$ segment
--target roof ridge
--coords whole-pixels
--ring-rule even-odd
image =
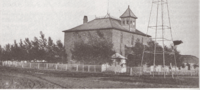
[[[79,25],[69,29],[62,31],[63,32],[76,28],[81,26],[85,24],[91,23],[93,21],[97,19],[93,19],[93,20],[86,22],[88,23],[83,23]]]
[[[120,16],[120,18],[129,17],[131,17],[137,19],[137,17],[132,11],[129,7],[128,5],[128,7],[124,13]]]

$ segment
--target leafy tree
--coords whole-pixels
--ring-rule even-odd
[[[140,65],[142,57],[143,49],[143,45],[139,40],[138,38],[137,40],[134,47],[132,47],[132,49],[134,53],[133,57],[132,55],[131,57],[129,54],[127,62],[127,66],[136,66]]]
[[[0,62],[3,58],[3,49],[0,44]]]
[[[57,59],[55,60],[60,60],[60,62],[66,63],[64,61],[65,51],[64,46],[61,41],[62,40],[57,40],[56,45],[56,47],[54,49],[56,53],[55,56]]]
[[[74,48],[72,51],[73,56],[71,57],[76,60],[77,60],[82,63],[89,64],[95,64],[93,63],[98,64],[107,63],[111,61],[111,57],[115,52],[111,49],[113,48],[113,44],[105,39],[102,34],[102,37],[100,38],[96,38],[92,36],[91,35],[88,39],[88,43],[82,42],[84,41],[77,42],[75,43]]]
[[[52,62],[52,60],[55,60],[55,56],[54,58],[55,53],[53,49],[55,48],[55,44],[54,44],[52,39],[51,38],[50,36],[48,39],[47,52],[46,59],[48,62]]]
[[[25,49],[25,54],[24,52],[25,58],[23,59],[27,60],[31,60],[32,58],[32,49],[31,51],[32,47],[32,44],[30,40],[28,39],[30,38],[25,38],[24,44],[25,43],[24,47]]]
[[[154,61],[154,47],[155,49],[154,45],[156,44],[156,52],[162,53],[160,54],[155,54],[155,65],[163,65],[163,57],[162,50],[163,52],[163,47],[162,47],[157,43],[153,42],[155,41],[151,41],[147,43],[149,44],[147,45],[145,45],[145,51],[148,51],[145,53],[144,54],[143,64],[153,65]],[[141,64],[143,49],[144,49],[144,45],[137,40],[135,45],[132,49],[134,53],[133,57],[132,55],[133,60],[127,60],[127,65],[130,66],[139,66]],[[178,66],[180,66],[182,64],[181,60],[177,59],[180,57],[180,53],[175,49],[175,50],[172,49],[174,49],[171,45],[171,47],[166,47],[166,46],[164,47],[165,51],[165,65],[170,65],[171,62],[173,66],[174,64],[175,66],[174,54],[169,52],[175,52],[176,59],[177,65]]]
[[[39,47],[39,52],[40,56],[39,59],[46,59],[46,58],[47,53],[46,55],[47,48],[47,39],[46,39],[44,34],[43,34],[41,30],[40,34]]]

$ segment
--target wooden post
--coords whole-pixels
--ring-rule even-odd
[[[46,69],[48,69],[48,62],[46,65]]]
[[[23,68],[24,68],[23,63],[21,63],[22,67]]]
[[[66,71],[67,69],[67,63],[66,65]]]
[[[38,63],[38,69],[40,69],[40,63]]]
[[[96,73],[96,65],[94,65],[94,70]]]
[[[57,63],[56,65],[56,71],[57,69]]]
[[[84,64],[83,67],[82,66],[83,69],[83,73],[84,71]]]
[[[114,71],[116,75],[116,60],[115,62],[115,66]]]
[[[130,67],[130,76],[133,76],[132,69],[132,67]]]
[[[30,64],[30,69],[31,67],[31,62]]]
[[[76,70],[77,72],[78,70],[78,64]]]
[[[90,65],[88,65],[88,73],[90,70]]]
[[[9,68],[10,66],[10,61],[8,64]]]

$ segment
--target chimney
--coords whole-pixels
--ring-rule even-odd
[[[84,16],[83,21],[83,23],[87,23],[88,21],[88,17],[86,16]]]

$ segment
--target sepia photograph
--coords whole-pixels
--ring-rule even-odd
[[[156,88],[169,89],[199,89],[199,0],[0,0],[0,89],[152,89]]]

